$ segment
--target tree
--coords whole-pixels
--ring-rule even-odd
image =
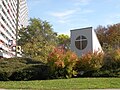
[[[113,48],[120,48],[120,24],[116,24],[108,26],[107,36],[108,42]]]
[[[70,48],[70,37],[69,36],[64,34],[61,34],[57,36],[58,42],[58,46],[63,46],[63,48],[68,49]]]
[[[43,21],[39,19],[33,18],[32,20],[32,18],[28,21],[30,21],[29,26],[26,28],[21,28],[23,29],[19,31],[20,38],[19,41],[19,45],[21,45],[23,50],[23,54],[26,56],[31,58],[40,60],[44,62],[47,60],[47,56],[48,54],[51,50],[56,44],[56,34],[53,30],[51,25],[46,21]]]
[[[107,28],[100,25],[95,29],[95,30],[98,38],[101,45],[103,46],[104,43],[106,43],[106,34]]]
[[[101,26],[97,27],[96,32],[99,40],[102,46],[104,47],[104,44],[114,49],[119,48],[120,48],[120,23],[112,25],[110,25],[106,27]]]

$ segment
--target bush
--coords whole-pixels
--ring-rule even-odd
[[[21,69],[23,70],[16,71],[9,77],[11,81],[12,80],[43,80],[48,78],[48,67],[46,65],[40,64],[42,65],[31,65],[27,68]]]
[[[75,75],[76,75],[76,71],[74,70],[74,66],[75,66],[77,59],[78,61],[76,54],[70,51],[65,51],[64,49],[60,48],[56,48],[49,54],[48,59],[48,63],[47,63],[50,68],[50,73],[49,71],[50,75],[50,78],[69,78]]]
[[[0,80],[4,80],[2,81],[7,80],[9,80],[9,78],[12,74],[13,72],[21,68],[27,67],[26,66],[26,65],[24,61],[26,61],[21,59],[22,58],[3,58],[1,59],[0,60]]]
[[[32,59],[26,58],[3,58],[5,59],[0,59],[0,81],[13,80],[37,80],[46,79],[48,76],[47,77],[48,73],[48,66],[47,68],[46,64],[36,61]]]
[[[118,50],[110,50],[107,52],[105,54],[103,66],[98,70],[93,73],[92,72],[92,77],[120,77],[120,49],[116,49]]]
[[[0,70],[0,81],[8,81],[9,80],[8,76],[9,78],[8,72],[1,72]]]
[[[116,49],[118,50],[113,50],[106,53],[105,55],[104,62],[104,66],[102,66],[106,69],[112,69],[119,68],[120,66],[120,49]]]
[[[104,57],[103,53],[97,52],[91,53],[93,52],[90,52],[82,56],[79,60],[77,64],[78,67],[84,70],[96,70],[102,67],[103,63],[103,57]],[[79,65],[78,66],[78,64],[79,64]]]
[[[96,72],[92,73],[92,75],[90,76],[95,77],[120,77],[120,68],[119,68],[115,70],[110,69],[112,70],[97,70]]]
[[[93,52],[95,53],[90,52],[86,54],[85,54],[79,58],[78,62],[77,60],[76,68],[78,72],[84,71],[87,72],[85,71],[90,71],[97,70],[102,67],[103,63],[103,58],[104,56],[102,52]]]

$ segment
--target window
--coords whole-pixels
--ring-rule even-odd
[[[82,50],[86,48],[87,44],[87,38],[85,36],[81,35],[82,36],[78,36],[75,41],[75,45],[77,49]]]

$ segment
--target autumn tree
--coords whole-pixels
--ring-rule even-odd
[[[120,24],[116,24],[108,26],[107,37],[108,43],[114,48],[119,48],[120,46]]]
[[[99,40],[101,45],[103,46],[103,47],[107,45],[108,46],[114,49],[117,48],[119,48],[120,46],[120,24],[118,23],[119,24],[110,25],[106,27],[100,26],[97,27],[97,29],[95,29]]]
[[[106,41],[105,37],[106,39],[106,34],[107,28],[103,27],[104,26],[99,25],[95,30],[97,34],[97,36],[101,45],[103,46],[103,45]]]
[[[40,60],[44,62],[46,61],[47,57],[48,54],[51,50],[56,44],[56,34],[53,30],[52,27],[47,21],[43,21],[39,19],[33,18],[32,20],[32,18],[29,20],[29,24],[27,28],[23,28],[19,33],[20,37],[19,41],[19,45],[21,45],[23,50],[23,54],[28,57],[35,59]]]

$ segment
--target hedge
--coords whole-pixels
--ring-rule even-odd
[[[29,58],[12,58],[6,59],[8,58],[2,58],[4,59],[0,59],[0,81],[15,80],[36,80],[47,79],[48,77],[48,69],[50,69],[46,66],[47,65],[38,61],[33,60]]]

